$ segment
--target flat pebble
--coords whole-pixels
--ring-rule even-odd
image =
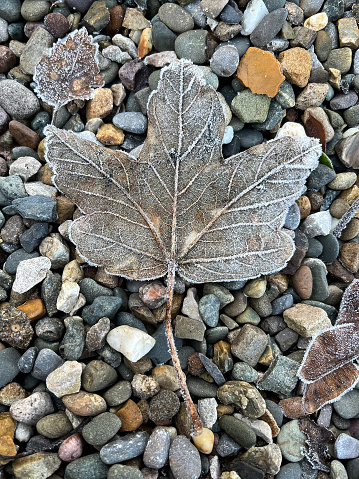
[[[45,278],[47,273],[51,266],[51,262],[48,258],[44,257],[39,257],[26,260],[21,262],[18,267],[16,271],[16,276],[15,280],[13,284],[13,290],[20,294],[26,292]]]
[[[160,469],[166,464],[168,457],[170,445],[170,436],[167,430],[163,427],[156,427],[151,434],[145,449],[143,459],[144,464],[148,467],[154,469]]]
[[[334,445],[334,454],[337,459],[353,459],[359,457],[359,440],[345,433],[341,433],[337,438]]]
[[[81,377],[83,368],[80,362],[74,361],[65,361],[63,365],[60,366],[53,371],[47,376],[46,381],[46,385],[49,391],[56,395],[57,397],[61,397],[65,395],[75,393],[79,391],[81,386]]]
[[[306,436],[300,430],[298,424],[298,420],[292,420],[283,425],[277,437],[277,443],[281,450],[283,457],[287,460],[291,462],[300,462],[303,458],[303,450],[305,450],[305,446]]]
[[[119,113],[113,117],[113,124],[117,127],[123,130],[131,133],[142,134],[146,132],[147,128],[147,119],[142,113],[138,112],[126,112],[122,113]]]
[[[82,436],[85,441],[89,444],[93,446],[102,446],[111,440],[121,427],[121,421],[118,416],[109,412],[105,412],[93,418],[91,422],[85,425],[82,431]]]
[[[106,479],[109,468],[106,464],[102,462],[99,452],[94,454],[90,454],[79,458],[73,461],[66,466],[65,473],[65,479],[90,479],[90,477],[98,479]]]
[[[95,416],[102,413],[106,411],[107,408],[105,400],[99,395],[80,390],[80,391],[76,393],[63,396],[62,399],[64,405],[68,409],[73,413],[80,416]]]
[[[223,415],[225,416],[220,417],[218,422],[220,427],[238,444],[248,449],[256,444],[256,436],[252,428],[243,421],[235,417],[227,415]]]

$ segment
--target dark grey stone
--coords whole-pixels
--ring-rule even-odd
[[[152,336],[156,341],[155,345],[151,350],[145,357],[149,357],[156,365],[165,364],[171,357],[169,350],[168,345],[165,328],[165,324],[163,322]],[[180,350],[182,346],[182,339],[175,337],[175,343],[177,350]]]
[[[63,352],[63,356],[65,360],[70,360],[74,361],[78,360],[81,356],[85,345],[85,339],[86,335],[84,323],[74,320],[70,320],[65,333],[63,340],[62,346]]]
[[[112,464],[125,461],[141,455],[144,451],[149,437],[148,433],[144,431],[137,431],[139,432],[130,433],[103,446],[100,452],[100,456],[103,463],[108,464]]]
[[[1,388],[12,382],[19,372],[18,362],[21,356],[19,352],[13,347],[9,347],[4,349],[0,351],[0,388]]]
[[[13,200],[12,204],[15,208],[18,214],[20,214],[24,218],[36,220],[36,221],[53,222],[57,219],[56,201],[55,198],[51,198],[45,197],[38,195],[20,198]]]
[[[112,296],[98,296],[91,305],[84,307],[82,311],[82,317],[85,322],[90,325],[94,325],[99,319],[103,317],[107,317],[111,320],[113,319],[121,306],[122,302],[121,298]]]
[[[107,475],[109,468],[101,459],[99,453],[87,455],[75,460],[67,465],[65,471],[64,479],[107,479]]]
[[[54,273],[51,271],[49,271],[46,276],[46,277],[42,283],[41,288],[41,297],[44,302],[46,309],[47,313],[50,317],[54,315],[58,312],[57,307],[57,299],[61,289],[62,284],[61,275],[58,273]]]
[[[31,253],[40,245],[41,241],[45,238],[48,233],[49,227],[47,223],[35,223],[21,235],[19,239],[21,245],[26,252]]]
[[[7,259],[4,265],[4,268],[7,273],[11,274],[15,274],[18,266],[20,262],[28,259],[35,258],[40,256],[38,252],[37,251],[31,252],[33,253],[28,253],[23,249],[19,249],[10,254],[10,255]]]
[[[48,375],[53,371],[63,364],[63,359],[50,349],[42,349],[38,354],[35,361],[32,372],[31,373],[33,377],[42,381],[45,381]]]
[[[39,350],[35,347],[30,347],[30,348],[26,350],[22,356],[20,358],[18,362],[18,367],[21,373],[30,373],[33,368],[33,367],[38,351]]]
[[[276,36],[283,26],[289,12],[284,8],[277,8],[264,17],[257,27],[253,31],[250,36],[250,40],[252,44],[256,47],[263,47],[272,40]]]
[[[85,296],[87,303],[92,303],[97,297],[102,296],[112,296],[113,294],[112,290],[103,286],[99,284],[94,280],[90,278],[85,278],[79,282],[80,287],[80,292]]]

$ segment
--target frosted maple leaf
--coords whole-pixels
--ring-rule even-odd
[[[307,177],[317,165],[321,150],[317,139],[285,137],[251,148],[224,161],[221,150],[223,137],[228,118],[223,99],[212,87],[205,85],[198,67],[186,61],[178,61],[163,69],[157,91],[151,95],[148,105],[148,135],[137,160],[124,152],[111,150],[82,139],[75,134],[52,127],[47,127],[46,158],[54,173],[53,181],[57,188],[74,202],[84,215],[72,222],[70,238],[76,245],[78,253],[91,264],[104,266],[108,273],[139,280],[153,279],[167,275],[168,287],[166,330],[174,362],[183,392],[195,426],[195,433],[200,432],[200,420],[188,393],[184,374],[180,368],[174,345],[171,324],[171,310],[175,274],[197,283],[248,279],[282,270],[293,255],[294,245],[290,234],[282,229],[288,209],[301,194]]]

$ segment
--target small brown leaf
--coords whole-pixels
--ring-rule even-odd
[[[322,146],[322,149],[324,153],[326,150],[326,135],[325,130],[321,122],[316,118],[311,114],[313,113],[308,112],[309,116],[306,122],[305,123],[305,128],[307,136],[310,137],[318,138],[319,139]]]
[[[93,88],[103,87],[103,80],[96,58],[98,46],[92,42],[92,37],[88,35],[86,29],[82,28],[81,30],[73,32],[64,39],[59,39],[49,52],[49,56],[42,59],[35,69],[34,80],[37,84],[35,90],[39,97],[48,104],[53,106],[55,112],[62,106],[75,99],[80,99],[87,100],[93,97]]]
[[[333,433],[326,428],[318,425],[308,418],[300,418],[298,421],[298,425],[301,432],[307,436],[306,443],[308,446],[308,451],[303,452],[305,456],[314,469],[321,470],[326,472],[330,472],[330,462],[331,456],[329,453],[329,444],[334,442],[335,439]]]

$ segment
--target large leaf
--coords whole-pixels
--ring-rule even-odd
[[[98,45],[92,43],[92,37],[88,35],[86,29],[82,28],[81,30],[72,32],[64,39],[59,39],[49,52],[49,57],[45,56],[35,68],[34,80],[36,83],[36,92],[42,100],[54,107],[55,112],[62,106],[75,99],[80,99],[87,100],[93,97],[94,88],[103,86],[103,80],[96,57],[98,49]]]
[[[286,137],[257,146],[226,160],[222,158],[221,147],[226,122],[224,106],[220,97],[211,87],[204,85],[198,67],[183,61],[173,63],[163,71],[158,90],[151,96],[148,107],[148,135],[137,161],[125,153],[112,151],[80,138],[73,133],[49,127],[47,131],[47,160],[53,169],[55,185],[76,204],[85,215],[73,222],[71,229],[71,240],[77,245],[78,253],[92,264],[104,266],[108,272],[134,279],[152,279],[163,276],[170,270],[194,282],[225,281],[251,278],[281,270],[293,255],[294,246],[290,235],[281,229],[289,207],[301,194],[306,178],[317,165],[321,150],[317,139]]]

